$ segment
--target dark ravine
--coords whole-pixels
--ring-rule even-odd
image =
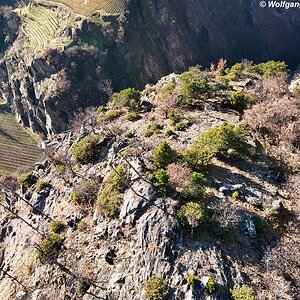
[[[219,58],[224,57],[232,64],[244,58],[258,62],[269,60],[285,60],[291,67],[295,67],[299,62],[299,55],[296,50],[300,47],[299,34],[300,23],[299,18],[300,14],[298,10],[288,11],[264,8],[260,8],[257,0],[247,1],[234,0],[229,2],[225,0],[201,1],[156,1],[148,0],[144,1],[132,0],[129,6],[128,24],[125,36],[127,50],[128,72],[134,75],[134,83],[139,86],[150,80],[155,81],[163,75],[172,72],[181,72],[189,66],[197,64],[208,67],[211,62],[216,62]]]
[[[68,128],[68,124],[74,112],[80,108],[99,105],[107,100],[107,93],[110,88],[117,90],[129,86],[141,88],[147,83],[155,82],[159,78],[171,72],[180,72],[193,65],[199,64],[205,67],[224,56],[230,65],[245,58],[258,62],[265,60],[285,60],[292,69],[299,63],[300,31],[299,10],[261,9],[256,1],[224,0],[200,1],[132,0],[129,4],[128,13],[123,18],[106,18],[112,24],[105,28],[90,22],[84,22],[82,29],[73,34],[73,43],[64,51],[59,50],[47,51],[33,55],[24,46],[24,37],[21,33],[13,43],[19,22],[9,13],[10,27],[6,20],[2,19],[3,25],[0,36],[0,51],[4,57],[0,62],[0,91],[3,97],[7,99],[19,121],[32,130],[45,135],[60,132]],[[57,15],[62,15],[63,11],[57,10]],[[85,44],[95,44],[92,48]],[[61,34],[71,34],[65,31]],[[0,2],[5,5],[5,1]]]

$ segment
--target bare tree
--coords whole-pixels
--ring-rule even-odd
[[[186,188],[189,186],[189,181],[192,170],[185,164],[179,164],[173,163],[169,165],[168,165],[167,169],[170,183],[175,188],[177,192],[181,192]]]
[[[81,109],[75,113],[73,118],[70,123],[71,125],[72,132],[78,135],[82,130],[83,129],[87,131],[91,131],[91,132],[95,133],[98,126],[97,114],[96,109],[95,107],[87,107],[89,108]]]
[[[290,96],[285,81],[279,78],[280,79],[271,79],[267,80],[267,87],[263,88],[262,96],[256,104],[249,109],[245,111],[244,118],[251,130],[255,138],[263,143],[268,154],[279,160],[283,163],[290,166],[300,166],[300,103],[298,99]]]
[[[156,111],[160,114],[167,118],[168,114],[168,112],[174,109],[178,106],[179,98],[177,94],[176,96],[176,93],[167,94],[161,93],[160,92],[158,96],[157,96],[155,104],[156,104]]]

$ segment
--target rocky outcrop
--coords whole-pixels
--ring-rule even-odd
[[[165,193],[155,178],[158,173],[153,160],[154,147],[167,138],[163,131],[149,137],[143,134],[150,124],[162,123],[165,130],[176,127],[170,120],[155,112],[156,98],[163,87],[179,77],[173,74],[161,79],[156,86],[146,86],[142,101],[150,103],[155,108],[151,111],[141,111],[139,119],[132,123],[127,117],[128,111],[124,109],[124,114],[106,125],[118,129],[114,136],[103,126],[95,126],[92,130],[87,122],[83,122],[80,131],[69,131],[44,141],[41,146],[50,158],[37,164],[33,173],[41,187],[41,182],[46,183],[40,191],[35,185],[18,188],[11,179],[7,179],[20,196],[5,189],[0,207],[0,254],[0,298],[10,300],[14,299],[46,300],[50,299],[87,300],[103,299],[108,300],[145,300],[145,281],[154,276],[164,278],[168,284],[170,295],[168,300],[228,300],[232,289],[248,285],[254,287],[259,299],[271,299],[260,295],[265,292],[271,293],[269,284],[270,272],[262,262],[262,258],[268,256],[268,249],[277,245],[282,233],[276,227],[281,218],[273,219],[275,215],[287,217],[288,200],[282,196],[287,194],[283,187],[279,186],[271,170],[273,161],[257,148],[251,135],[245,136],[256,156],[246,159],[214,156],[206,173],[205,196],[189,196],[203,207],[203,214],[196,228],[187,225],[178,212],[188,200],[175,189]],[[187,148],[207,129],[230,123],[240,125],[238,113],[222,105],[224,99],[217,99],[209,110],[205,110],[186,107],[182,112],[181,121],[188,115],[193,123],[183,131],[179,130],[167,141],[179,151]],[[99,134],[99,144],[102,150],[96,161],[83,165],[71,163],[69,155],[74,144],[89,134]],[[53,233],[53,221],[63,222],[65,226],[59,235],[63,242],[63,246],[48,264],[43,264],[36,255],[36,248],[45,237]],[[88,194],[88,201],[79,205],[70,194],[87,184],[83,191]],[[209,291],[207,287],[208,280],[213,280],[219,288]],[[111,177],[121,164],[123,172],[117,171],[119,180]],[[117,208],[112,216],[104,210],[108,207]],[[48,65],[36,67],[41,75]],[[129,138],[127,132],[134,132],[134,138]],[[187,222],[193,222],[193,212]],[[193,277],[197,283],[190,282]]]
[[[28,49],[23,48],[24,39],[19,39],[14,45],[6,54],[5,58],[0,63],[0,88],[3,96],[9,103],[13,112],[24,126],[29,128],[35,132],[47,135],[63,131],[67,129],[67,125],[74,116],[74,112],[89,106],[96,106],[102,104],[107,100],[107,96],[106,92],[109,88],[110,84],[109,75],[105,72],[101,66],[105,61],[105,56],[99,49],[79,46],[70,47],[64,51],[57,50],[53,50],[38,56],[32,56]]]

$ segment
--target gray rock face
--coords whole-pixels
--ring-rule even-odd
[[[142,215],[140,219],[138,220],[136,225],[137,229],[137,237],[138,235],[137,245],[140,247],[147,247],[148,244],[153,244],[159,246],[161,251],[167,251],[168,241],[164,239],[165,237],[172,238],[177,238],[176,229],[178,224],[172,213],[166,213],[167,207],[164,201],[169,201],[167,200],[158,199],[154,204],[153,208]]]
[[[120,218],[124,220],[128,224],[132,224],[138,217],[143,209],[152,202],[155,196],[152,184],[146,182],[141,179],[138,180],[133,183],[132,188],[127,190],[124,195],[124,201],[121,208],[120,214]]]
[[[34,193],[33,194],[31,200],[33,204],[32,212],[36,214],[41,214],[43,211],[45,207],[45,203],[47,196],[44,195],[46,194]]]
[[[254,222],[253,221],[249,216],[245,221],[245,226],[246,234],[253,238],[256,238],[257,234]]]

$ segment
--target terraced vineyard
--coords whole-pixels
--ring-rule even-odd
[[[59,21],[51,10],[45,7],[41,6],[31,5],[21,8],[17,8],[15,11],[20,17],[22,21],[22,28],[24,32],[29,39],[30,47],[36,50],[42,49],[46,45],[50,43],[56,36],[57,32],[59,28]]]
[[[12,115],[4,111],[0,107],[0,175],[7,174],[11,173],[16,170],[22,170],[27,169],[33,166],[35,162],[42,158],[42,153],[38,148],[36,142],[28,132],[18,124]]]
[[[41,3],[59,4],[67,7],[72,10],[76,14],[83,15],[89,17],[94,13],[98,12],[102,15],[119,15],[124,13],[126,8],[126,0],[51,0],[36,0],[36,2]]]

